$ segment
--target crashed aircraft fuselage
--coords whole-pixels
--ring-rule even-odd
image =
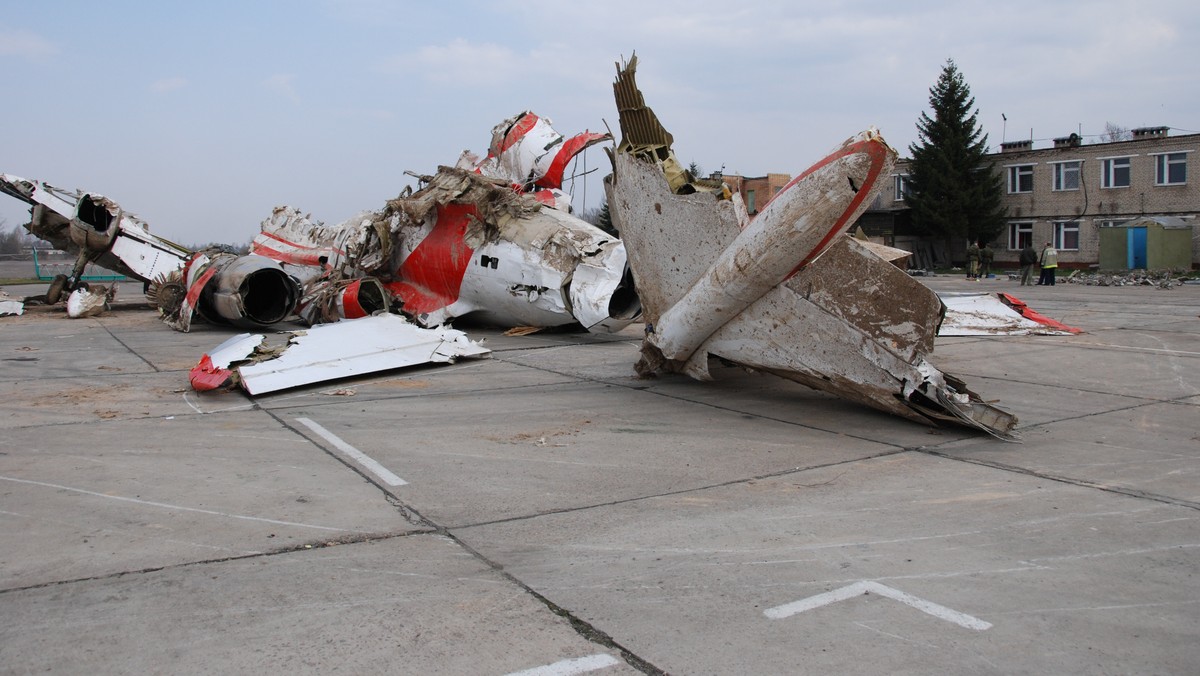
[[[151,234],[145,223],[112,200],[99,194],[60,189],[43,182],[0,173],[0,191],[18,199],[30,205],[30,221],[24,226],[30,233],[59,249],[76,255],[77,259],[71,274],[55,280],[48,295],[51,302],[57,302],[63,293],[74,289],[87,264],[94,263],[142,281],[180,270],[191,252],[179,245]]]
[[[736,196],[697,180],[681,168],[672,149],[673,139],[645,103],[634,81],[636,56],[619,71],[614,87],[623,137],[612,157],[615,171],[606,181],[611,212],[624,240],[643,306],[646,329],[638,371],[646,375],[669,370],[707,380],[710,355],[789,379],[917,421],[953,421],[1011,440],[1017,418],[982,401],[960,381],[938,370],[924,358],[931,350],[944,307],[936,294],[843,233],[866,208],[896,156],[873,129],[852,138],[796,178],[750,220]]]

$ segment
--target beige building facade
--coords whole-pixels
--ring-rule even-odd
[[[1054,140],[1052,147],[1034,149],[1032,141],[1004,142],[999,153],[989,155],[1002,179],[1007,220],[1004,233],[991,242],[998,263],[1015,264],[1020,249],[1028,243],[1038,250],[1049,241],[1059,250],[1059,265],[1070,268],[1090,268],[1100,264],[1100,230],[1146,217],[1175,217],[1191,227],[1191,266],[1200,268],[1200,177],[1197,166],[1200,134],[1171,135],[1166,127],[1134,129],[1131,140],[1084,145],[1076,134]],[[903,197],[906,186],[908,159],[898,161],[894,173],[860,223],[869,233],[902,245],[911,227]],[[957,262],[957,251],[949,254],[950,261]]]

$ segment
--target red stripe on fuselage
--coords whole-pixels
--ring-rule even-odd
[[[470,223],[479,217],[475,204],[451,204],[437,206],[437,220],[433,229],[407,258],[398,270],[399,281],[388,284],[387,289],[402,300],[404,312],[411,314],[423,314],[443,308],[458,300],[463,277],[475,251],[464,242],[464,236]]]
[[[205,270],[188,289],[181,310],[181,315],[185,315],[190,319],[191,314],[198,304],[198,299],[207,283],[217,274],[217,268],[214,266]]]
[[[866,152],[872,161],[863,184],[837,220],[821,240],[788,275],[789,278],[797,273],[828,247],[834,237],[841,232],[848,219],[869,194],[881,171],[887,157],[887,145],[880,141],[864,140],[852,144],[838,150],[813,165],[791,181],[772,198],[772,200],[793,187],[800,181],[831,163],[849,155],[859,152]]]
[[[338,249],[330,247],[316,247],[303,245],[295,243],[269,232],[261,232],[251,244],[251,253],[265,256],[281,262],[300,265],[321,266],[320,257],[324,256],[328,259],[335,255],[344,256],[344,252]],[[296,251],[281,251],[258,241],[260,237],[265,238],[279,242]]]
[[[561,188],[565,169],[570,160],[590,144],[606,138],[607,134],[590,133],[586,131],[565,141],[560,148],[545,175],[536,181],[537,185],[547,188]]]
[[[327,262],[329,257],[328,253],[324,252],[308,252],[304,253],[284,252],[269,248],[260,244],[255,243],[252,247],[251,253],[273,259],[282,263],[318,267],[322,265],[321,258],[325,257]]]
[[[343,313],[344,318],[349,319],[359,318],[363,317],[367,314],[358,301],[357,295],[361,287],[361,281],[357,280],[346,286],[342,293]]]
[[[499,153],[502,153],[520,141],[535,126],[539,119],[538,115],[531,113],[526,113],[514,124],[506,134],[499,149]]]

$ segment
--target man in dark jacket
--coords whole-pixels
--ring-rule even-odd
[[[1032,275],[1034,267],[1038,261],[1038,256],[1031,244],[1027,244],[1021,251],[1019,257],[1020,270],[1021,274],[1020,279],[1020,286],[1032,285]]]

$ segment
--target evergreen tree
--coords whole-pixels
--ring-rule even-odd
[[[612,221],[609,205],[606,200],[602,205],[595,224],[602,230],[614,236],[618,236],[617,231]]]
[[[929,91],[933,118],[923,111],[917,124],[919,141],[910,145],[911,160],[908,193],[904,200],[911,209],[913,225],[919,234],[948,239],[955,236],[966,237],[969,241],[992,240],[1002,232],[1006,215],[1001,203],[1003,186],[994,166],[986,159],[987,137],[977,125],[978,110],[974,109],[974,96],[951,58],[946,63],[936,83]]]

